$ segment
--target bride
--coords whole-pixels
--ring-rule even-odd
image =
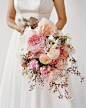
[[[46,84],[44,88],[41,92],[38,86],[37,85],[33,91],[28,91],[28,85],[27,80],[23,78],[21,74],[19,72],[19,64],[16,55],[18,53],[20,45],[20,38],[21,34],[25,27],[29,26],[29,24],[28,23],[18,24],[15,21],[17,17],[17,20],[22,18],[23,17],[27,19],[31,18],[29,17],[34,17],[38,19],[39,20],[43,17],[47,18],[48,20],[50,17],[50,15],[54,5],[58,16],[58,20],[56,24],[57,30],[62,30],[65,25],[67,21],[67,19],[65,9],[64,0],[53,0],[55,1],[49,0],[9,0],[7,15],[6,22],[9,27],[14,29],[10,42],[6,59],[4,67],[4,69],[1,83],[0,96],[0,108],[71,108],[70,102],[64,99],[60,100],[60,98],[59,100],[57,94],[53,94],[48,91],[48,88]]]
[[[57,23],[56,24],[58,30],[62,30],[62,29],[66,23],[67,19],[65,11],[64,0],[55,0],[53,1],[54,3],[53,2],[52,4],[52,0],[45,0],[47,1],[43,0],[31,0],[33,1],[28,0],[22,1],[24,0],[9,0],[8,10],[7,15],[7,25],[12,28],[15,29],[19,32],[21,32],[23,28],[23,27],[28,26],[27,23],[18,25],[16,25],[15,20],[16,13],[21,14],[27,13],[27,16],[29,16],[33,14],[34,13],[33,17],[34,16],[36,17],[37,15],[35,14],[38,14],[42,16],[40,17],[45,17],[49,18],[49,16],[52,10],[53,4],[55,7],[58,15],[58,19],[59,19]],[[39,7],[40,9],[40,14],[39,11]],[[39,19],[39,15],[37,18]],[[40,1],[40,5],[39,3]],[[28,3],[28,7],[27,5]]]

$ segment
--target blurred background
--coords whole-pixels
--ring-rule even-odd
[[[86,77],[86,0],[65,0],[65,5],[67,17],[67,23],[62,31],[63,31],[64,34],[66,34],[68,33],[72,38],[71,42],[75,49],[76,49],[76,53],[73,55],[77,60],[79,68],[78,66],[78,68],[82,75]],[[3,74],[3,70],[6,57],[9,45],[13,30],[14,29],[9,28],[6,23],[6,19],[8,3],[8,0],[2,0],[0,4],[0,82],[1,84],[1,79]],[[69,82],[70,84],[69,90],[71,95],[73,96],[73,100],[71,102],[72,107],[75,108],[86,108],[86,78],[85,81],[82,83],[80,83],[80,78],[74,75],[73,74],[70,78]],[[58,19],[58,17],[55,8],[53,8],[50,19],[51,19],[55,24]]]

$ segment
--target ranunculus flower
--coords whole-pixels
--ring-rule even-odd
[[[32,59],[27,65],[29,68],[30,69],[35,70],[39,70],[39,65],[37,60],[36,59]]]
[[[39,58],[40,62],[44,64],[48,64],[51,63],[52,59],[46,54],[41,54]]]
[[[42,34],[44,36],[55,35],[57,32],[57,27],[55,26],[53,22],[45,18],[42,18],[38,24],[38,28]]]
[[[46,54],[52,59],[57,59],[58,58],[60,54],[60,50],[55,48],[57,47],[53,45],[50,49],[50,51]]]
[[[30,30],[28,29],[26,33],[22,36],[22,41],[23,47],[29,51],[33,52],[34,53],[39,51],[44,48],[45,44],[45,39],[43,35],[42,35],[38,29]]]

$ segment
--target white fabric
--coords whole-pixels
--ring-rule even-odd
[[[72,108],[72,107],[69,100],[64,99],[62,100],[58,99],[57,94],[53,94],[48,91],[48,87],[46,83],[45,86],[43,90],[41,92],[38,86],[37,85],[33,91],[29,91],[28,80],[24,78],[19,70],[20,69],[19,62],[18,62],[16,54],[18,53],[20,46],[20,33],[15,30],[14,31],[11,38],[9,45],[8,51],[4,67],[4,69],[1,83],[0,96],[0,108]],[[52,0],[14,0],[15,6],[15,8],[17,12],[17,17],[19,18],[23,16],[29,18],[31,16],[35,17],[39,19],[42,19],[40,18],[45,17],[49,19],[50,15],[51,12],[54,5]]]
[[[28,18],[32,16],[38,18],[39,20],[43,17],[45,17],[49,19],[51,12],[53,8],[54,4],[52,0],[14,0],[15,10],[16,8],[17,13],[17,17],[20,18],[23,16],[26,18]]]

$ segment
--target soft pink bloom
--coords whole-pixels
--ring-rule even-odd
[[[46,54],[41,54],[39,58],[40,62],[44,64],[48,64],[51,63],[52,59]]]
[[[37,35],[38,34],[34,34],[34,35],[28,38],[28,45],[35,46],[39,44],[41,43],[39,42],[41,42],[43,37],[42,36],[41,34]]]
[[[66,59],[62,60],[62,59],[58,61],[56,65],[57,67],[57,69],[65,69],[65,68],[68,64]]]
[[[29,50],[31,50],[33,52],[37,52],[41,50],[41,48],[42,50],[45,44],[45,38],[40,34],[42,33],[38,33],[34,30],[35,33],[30,37],[28,39],[28,46]]]
[[[43,35],[42,35],[38,29],[33,29],[35,30],[27,30],[27,32],[23,35],[22,40],[23,47],[27,50],[33,52],[33,53],[38,52],[42,49],[44,48],[45,44],[45,39]]]
[[[36,59],[32,59],[27,65],[30,69],[35,70],[39,70],[39,65],[37,60]]]
[[[46,73],[43,77],[46,82],[52,82],[56,80],[57,80],[58,76],[58,72],[57,72],[56,68],[52,68],[52,66],[50,70],[47,74]]]
[[[53,35],[55,35],[57,32],[57,28],[52,21],[49,20],[45,18],[42,18],[40,22],[38,24],[38,28],[42,34],[44,36],[48,36],[52,34]]]
[[[40,56],[40,55],[44,53],[44,50],[42,48],[40,51],[36,52],[35,53],[31,52],[32,58],[39,58]]]

